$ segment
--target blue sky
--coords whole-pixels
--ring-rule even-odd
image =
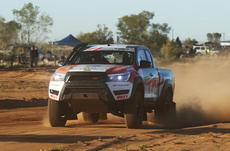
[[[14,19],[12,12],[13,9],[21,9],[25,3],[31,2],[40,7],[41,12],[45,12],[53,18],[54,22],[52,29],[52,33],[49,34],[50,40],[58,40],[69,34],[73,34],[75,36],[81,32],[91,32],[97,29],[97,24],[104,24],[110,28],[114,33],[115,37],[117,30],[116,26],[118,19],[125,15],[136,14],[144,10],[150,11],[155,13],[155,17],[152,21],[156,23],[168,23],[172,28],[174,32],[174,38],[178,36],[183,40],[188,37],[196,39],[200,41],[206,41],[206,34],[209,32],[214,32],[225,33],[225,40],[230,40],[230,21],[229,17],[230,13],[230,0],[112,0],[48,0],[1,0],[0,5],[0,16],[4,17],[6,20],[10,20]],[[171,32],[169,37],[172,37]]]

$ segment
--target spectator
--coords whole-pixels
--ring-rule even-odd
[[[22,50],[20,50],[18,57],[18,63],[21,64],[22,64]]]
[[[37,67],[38,59],[38,49],[34,46],[32,46],[30,52],[30,56],[31,66],[32,68],[35,64],[35,67]]]
[[[210,49],[208,47],[206,50],[206,54],[209,55],[210,55]]]
[[[37,67],[38,63],[38,56],[39,58],[38,49],[36,46],[33,51],[35,52],[33,52],[34,54],[34,59],[35,67]]]
[[[33,53],[34,47],[33,45],[30,50],[30,63],[31,67],[33,67],[34,57]]]

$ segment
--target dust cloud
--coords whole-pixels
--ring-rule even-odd
[[[211,122],[219,122],[230,121],[230,62],[230,58],[222,57],[203,57],[190,60],[185,62],[180,63],[176,63],[166,66],[174,72],[176,85],[174,100],[177,104],[177,119],[180,124],[187,125],[196,124],[200,125],[204,123]]]

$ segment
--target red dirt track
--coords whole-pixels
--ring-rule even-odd
[[[0,151],[48,151],[60,145],[64,147],[65,151],[85,151],[116,150],[143,151],[147,150],[158,151],[190,151],[194,150],[211,151],[225,151],[230,150],[230,124],[227,119],[220,121],[211,119],[205,120],[194,118],[190,118],[194,121],[189,124],[181,115],[187,114],[181,108],[185,109],[178,96],[181,91],[182,84],[178,78],[183,78],[180,74],[181,69],[184,69],[184,65],[172,66],[171,67],[175,73],[176,81],[178,84],[178,89],[175,96],[179,103],[178,115],[179,115],[178,121],[174,122],[174,130],[170,126],[144,122],[143,129],[127,129],[122,119],[109,114],[107,121],[100,121],[96,124],[87,123],[83,121],[81,115],[78,115],[79,120],[67,122],[66,127],[60,127],[56,128],[50,127],[47,118],[47,90],[49,78],[53,70],[44,68],[34,69],[22,69],[15,71],[0,71]],[[201,117],[200,111],[190,116]],[[207,113],[203,115],[207,118]],[[189,111],[195,112],[193,109]]]

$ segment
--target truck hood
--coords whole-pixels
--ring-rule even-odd
[[[106,65],[100,64],[82,64],[80,65],[74,65],[64,66],[57,69],[56,72],[66,72],[64,73],[69,72],[104,72],[111,73],[124,72],[131,69],[132,68],[133,70],[133,67],[132,66],[124,65],[126,66],[122,65],[116,65],[104,64]]]

